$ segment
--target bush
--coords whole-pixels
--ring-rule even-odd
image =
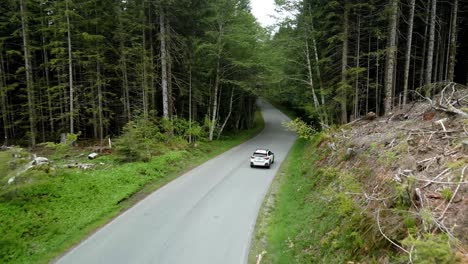
[[[310,140],[314,137],[317,132],[313,127],[307,124],[299,118],[296,118],[295,120],[288,122],[284,123],[283,125],[289,130],[297,133],[300,138],[304,138],[305,139]]]
[[[38,147],[42,147],[53,152],[52,158],[60,158],[67,154],[72,150],[72,146],[70,144],[64,143],[45,142],[37,145]]]
[[[161,131],[161,127],[158,127],[155,123],[148,119],[142,118],[137,118],[137,119],[128,123],[124,126],[122,135],[117,139],[115,144],[117,153],[127,161],[149,161],[152,155],[162,152],[163,144],[160,143],[167,140],[168,136]]]
[[[190,122],[184,119],[175,117],[171,120],[165,119],[151,119],[140,117],[124,125],[122,136],[117,139],[115,144],[117,152],[126,161],[149,161],[152,156],[163,154],[167,149],[180,150],[188,148],[188,142],[191,136],[192,141],[203,140],[206,136],[206,134],[200,125],[196,122]]]
[[[197,122],[193,121],[189,122],[190,121],[180,118],[175,117],[172,121],[172,127],[175,135],[181,137],[186,140],[188,141],[191,136],[193,142],[194,141],[206,139],[207,135],[202,128]]]
[[[407,248],[413,247],[412,259],[414,263],[454,263],[456,261],[454,252],[447,236],[443,234],[433,235],[435,234],[426,234],[421,238],[416,238],[412,236],[408,237],[402,241],[403,245],[407,246]]]

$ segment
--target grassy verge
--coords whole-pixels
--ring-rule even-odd
[[[109,155],[96,159],[96,168],[92,170],[69,169],[58,167],[54,171],[29,170],[27,179],[19,185],[0,190],[0,259],[0,263],[46,263],[53,259],[123,211],[127,209],[144,197],[188,170],[220,154],[258,134],[264,127],[263,118],[257,113],[254,128],[215,142],[200,142],[198,146],[183,150],[171,151],[153,158],[148,162],[138,162],[122,164],[115,161]]]
[[[332,190],[337,183],[337,171],[330,169],[316,168],[314,164],[321,158],[316,146],[320,140],[320,134],[310,142],[299,138],[293,146],[287,159],[281,169],[278,186],[273,196],[274,203],[264,208],[258,221],[249,263],[255,263],[255,255],[261,252],[266,251],[261,263],[342,263],[352,260],[359,260],[362,255],[371,254],[366,247],[365,242],[361,234],[365,233],[366,219],[355,210],[353,203],[344,196]],[[367,260],[372,260],[372,255]],[[352,182],[347,184],[352,186]]]
[[[293,153],[297,152],[297,148],[302,146],[297,146],[303,144],[303,140],[297,140],[293,146],[290,150],[286,158],[281,165],[279,171],[271,184],[262,204],[260,211],[257,217],[255,228],[254,236],[252,238],[249,254],[248,262],[253,264],[257,262],[258,255],[261,254],[263,255],[266,251],[268,226],[269,222],[268,221],[274,208],[275,204],[276,197],[279,189],[283,182],[285,177],[286,169],[289,165],[292,159]]]

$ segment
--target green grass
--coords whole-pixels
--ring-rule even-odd
[[[70,169],[58,168],[54,171],[30,170],[23,178],[27,179],[19,185],[14,185],[0,189],[0,248],[0,263],[47,263],[56,257],[120,213],[127,209],[153,191],[177,177],[182,173],[202,163],[247,140],[260,132],[264,126],[262,115],[257,112],[255,127],[248,131],[244,131],[222,140],[211,142],[200,142],[197,147],[193,147],[186,150],[170,151],[162,155],[152,158],[149,162],[119,163],[109,156],[99,157],[96,162],[104,162],[93,170],[84,171],[76,169]]]
[[[331,168],[316,168],[314,164],[319,158],[316,146],[321,136],[317,136],[311,141],[297,140],[280,172],[279,188],[276,194],[275,203],[270,215],[264,219],[266,227],[262,231],[266,239],[266,254],[261,263],[343,263],[350,260],[360,259],[359,255],[365,255],[369,253],[363,235],[367,226],[367,219],[356,210],[352,201],[345,194],[334,191],[334,187],[339,177],[351,189],[360,188],[355,183],[353,178],[344,175],[338,177],[338,172]],[[256,254],[262,250],[258,249]]]

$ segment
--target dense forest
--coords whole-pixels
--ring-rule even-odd
[[[7,0],[0,3],[0,64],[1,136],[5,145],[16,144],[33,146],[39,142],[58,141],[62,132],[76,135],[81,138],[102,140],[107,137],[118,135],[125,124],[135,118],[171,119],[182,118],[194,123],[205,125],[208,139],[212,140],[224,130],[237,130],[250,128],[255,110],[255,98],[251,92],[259,68],[256,56],[262,30],[249,11],[248,1],[178,1],[68,0],[64,1],[46,0]]]
[[[292,14],[268,31],[261,28],[251,13],[248,0],[165,1],[29,0],[7,0],[0,3],[0,65],[1,135],[5,144],[19,144],[33,146],[38,142],[57,141],[62,133],[78,134],[80,138],[101,140],[121,133],[121,128],[130,120],[141,117],[173,120],[179,117],[205,126],[210,141],[225,130],[240,130],[251,126],[257,94],[297,109],[309,121],[324,125],[350,122],[370,112],[382,115],[423,95],[435,94],[448,82],[467,83],[468,63],[468,21],[466,17],[468,3],[462,0],[440,1],[393,0],[353,1],[324,1],[316,0],[294,1],[277,1],[278,10]]]
[[[271,79],[269,95],[282,103],[297,108],[302,114],[322,123],[346,123],[361,117],[371,111],[379,115],[391,113],[392,109],[424,96],[436,94],[449,83],[467,84],[468,80],[468,20],[466,15],[468,10],[468,2],[461,0],[439,1],[435,0],[425,1],[408,0],[336,1],[307,0],[301,1],[285,1],[277,1],[280,10],[294,15],[282,23],[270,43],[269,56],[272,65],[279,66],[271,70],[277,78]]]

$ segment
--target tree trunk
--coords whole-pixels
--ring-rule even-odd
[[[211,119],[209,131],[209,140],[211,141],[213,140],[214,132],[215,127],[217,122],[218,104],[218,95],[220,83],[221,75],[221,65],[220,65],[222,50],[222,40],[224,28],[222,23],[218,23],[218,36],[217,43],[218,49],[217,53],[216,70],[213,99],[213,106]]]
[[[69,119],[70,123],[70,133],[74,135],[74,97],[73,78],[72,57],[72,51],[71,36],[70,23],[69,12],[69,8],[68,4],[69,0],[65,0],[66,2],[66,10],[67,32],[68,55],[69,87],[69,109],[70,115]]]
[[[191,61],[189,64],[189,108],[189,132],[190,130],[189,137],[189,143],[193,142],[192,141],[192,136],[191,132],[192,124],[192,72]]]
[[[389,40],[387,50],[385,76],[385,81],[384,92],[385,96],[384,103],[384,108],[385,114],[390,113],[392,106],[393,98],[392,93],[394,77],[394,66],[396,54],[397,23],[398,9],[398,0],[391,0],[390,5],[391,3],[391,16],[389,26]]]
[[[453,82],[454,80],[454,72],[456,60],[457,39],[458,17],[457,19],[458,11],[458,0],[454,0],[452,10],[451,29],[449,51],[448,77],[448,81]]]
[[[156,83],[154,55],[154,51],[153,30],[153,22],[152,13],[153,13],[151,9],[152,5],[150,3],[148,14],[149,32],[150,54],[150,78],[149,95],[150,101],[149,106],[150,110],[154,110],[153,115],[155,113],[157,108],[156,105]]]
[[[425,19],[424,23],[425,27],[424,34],[422,41],[423,42],[422,57],[420,68],[420,74],[419,83],[419,87],[422,87],[424,84],[425,72],[425,66],[427,62],[427,57],[426,59],[427,53],[427,44],[428,26],[430,13],[430,9],[426,9],[425,15]]]
[[[39,111],[40,115],[39,119],[41,123],[41,142],[45,142],[45,119],[44,114],[43,99],[43,92],[41,88],[38,89],[39,93]]]
[[[123,79],[122,81],[123,91],[124,110],[128,123],[131,119],[131,111],[130,102],[129,87],[128,76],[127,63],[124,49],[122,40],[121,42],[121,68]]]
[[[435,74],[433,80],[435,82],[439,81],[444,80],[444,66],[445,58],[444,60],[445,54],[444,53],[446,50],[446,41],[444,41],[444,40],[446,36],[448,41],[450,37],[446,35],[445,32],[445,28],[443,28],[441,19],[439,19],[439,26],[438,30],[439,34],[438,35],[439,37],[437,41],[437,47],[435,51],[436,53],[436,59],[435,66],[436,64]]]
[[[148,99],[148,95],[147,64],[146,43],[146,38],[145,29],[146,25],[145,12],[145,0],[142,0],[142,3],[143,7],[141,11],[142,15],[142,22],[144,26],[142,28],[142,94],[143,114],[145,119],[148,118],[149,114]]]
[[[410,0],[410,14],[408,24],[407,42],[405,59],[404,78],[404,82],[403,101],[403,105],[406,105],[407,101],[408,92],[409,76],[410,65],[411,57],[412,37],[413,33],[414,20],[415,4],[415,0]]]
[[[104,123],[103,118],[103,93],[102,88],[101,73],[100,64],[101,63],[97,62],[96,68],[97,74],[97,82],[98,102],[98,110],[99,130],[99,134],[100,144],[102,147],[103,143]]]
[[[219,139],[228,121],[231,116],[232,112],[233,99],[234,93],[234,86],[231,90],[231,94],[229,104],[229,109],[228,114],[218,132],[217,139]]]
[[[9,134],[8,127],[9,129],[8,111],[7,92],[6,87],[6,83],[4,79],[4,68],[3,51],[4,50],[0,49],[0,96],[1,108],[3,127],[4,137],[4,141],[3,145],[8,146],[9,142]]]
[[[61,74],[62,76],[65,71],[65,64],[61,64],[57,70],[57,76],[56,74],[58,87],[60,87],[59,95],[60,121],[60,127],[65,127],[67,122],[66,118],[67,108],[67,91],[66,86],[67,85],[63,84]]]
[[[310,14],[311,8],[309,4],[309,15],[311,19],[311,24],[312,34],[311,34],[315,61],[315,65],[317,77],[319,84],[320,89],[319,92],[321,99],[322,109],[323,107],[322,111],[324,115],[324,121],[326,125],[328,122],[328,116],[327,111],[325,107],[325,95],[323,83],[321,76],[320,66],[318,52],[317,45],[315,37],[315,31],[314,24],[311,13]]]
[[[355,86],[354,99],[354,120],[358,118],[359,114],[359,73],[357,73],[356,76]],[[356,67],[359,68],[360,66],[360,20],[360,16],[358,16],[358,24],[357,41],[356,60]]]
[[[167,57],[166,53],[165,24],[165,20],[164,11],[162,5],[160,7],[160,36],[161,64],[161,75],[162,81],[161,85],[162,89],[163,109],[163,117],[166,119],[170,118],[169,117],[168,97],[167,76]]]
[[[371,60],[370,62],[371,42],[371,35],[369,34],[368,45],[367,64],[367,68],[366,87],[366,100],[365,113],[366,115],[369,111],[369,98],[370,80],[370,71],[371,65],[370,67]]]
[[[214,130],[216,125],[217,116],[218,102],[218,94],[220,78],[220,53],[219,51],[216,69],[216,74],[214,87],[213,104],[212,114],[211,118],[211,122],[209,130],[209,140],[212,141],[213,139]]]
[[[93,137],[94,139],[98,139],[99,135],[98,123],[99,123],[98,119],[96,102],[95,97],[96,99],[96,90],[97,82],[98,81],[94,80],[94,83],[91,84],[91,93],[92,97],[91,99],[92,117],[93,133]]]
[[[340,100],[341,106],[341,123],[343,124],[347,123],[347,93],[346,89],[347,85],[347,77],[348,51],[348,46],[349,24],[349,7],[347,3],[345,3],[345,7],[343,23],[343,45],[342,50],[341,85],[341,96]]]
[[[120,62],[119,60],[122,77],[122,87],[123,89],[122,94],[123,98],[124,114],[128,123],[131,119],[131,110],[130,103],[129,86],[128,73],[127,60],[124,39],[123,35],[124,29],[122,19],[122,12],[121,10],[118,11],[119,25],[118,31],[120,32],[119,36]]]
[[[315,92],[313,79],[311,63],[310,62],[310,57],[308,43],[307,38],[306,36],[305,44],[306,58],[308,73],[309,85],[311,89],[312,95],[313,97],[314,107],[317,113],[319,113],[320,109],[319,101],[318,100]]]
[[[46,97],[47,95],[48,116],[50,129],[50,133],[54,133],[53,109],[52,104],[52,96],[50,92],[50,75],[49,62],[48,53],[46,48],[47,42],[44,32],[42,32],[41,40],[42,42],[42,51],[44,63],[44,73],[46,84]],[[43,18],[41,21],[41,25],[43,29],[44,28],[46,23]],[[41,16],[44,17],[43,15],[43,11],[41,8]]]
[[[33,81],[33,76],[29,45],[28,29],[27,16],[26,5],[25,0],[20,0],[21,21],[22,25],[22,35],[23,43],[24,59],[26,75],[27,94],[28,102],[29,121],[30,129],[30,143],[31,147],[34,147],[36,143],[36,122],[35,103]]]
[[[431,94],[431,88],[430,84],[432,83],[433,65],[433,59],[435,40],[435,36],[436,16],[436,12],[437,0],[432,0],[431,3],[430,30],[429,28],[429,39],[427,57],[427,63],[425,80],[426,90],[426,94],[427,96]]]
[[[172,118],[173,117],[174,109],[173,90],[172,75],[172,58],[170,50],[170,45],[171,41],[170,36],[170,28],[169,24],[168,19],[165,19],[166,33],[166,44],[167,68],[167,79],[168,101],[168,113],[170,118]]]
[[[379,115],[380,115],[380,97],[379,80],[380,74],[379,76],[380,71],[379,73],[380,68],[379,61],[380,56],[378,52],[379,50],[379,36],[377,36],[376,45],[376,72],[375,91],[375,102],[376,114]]]

